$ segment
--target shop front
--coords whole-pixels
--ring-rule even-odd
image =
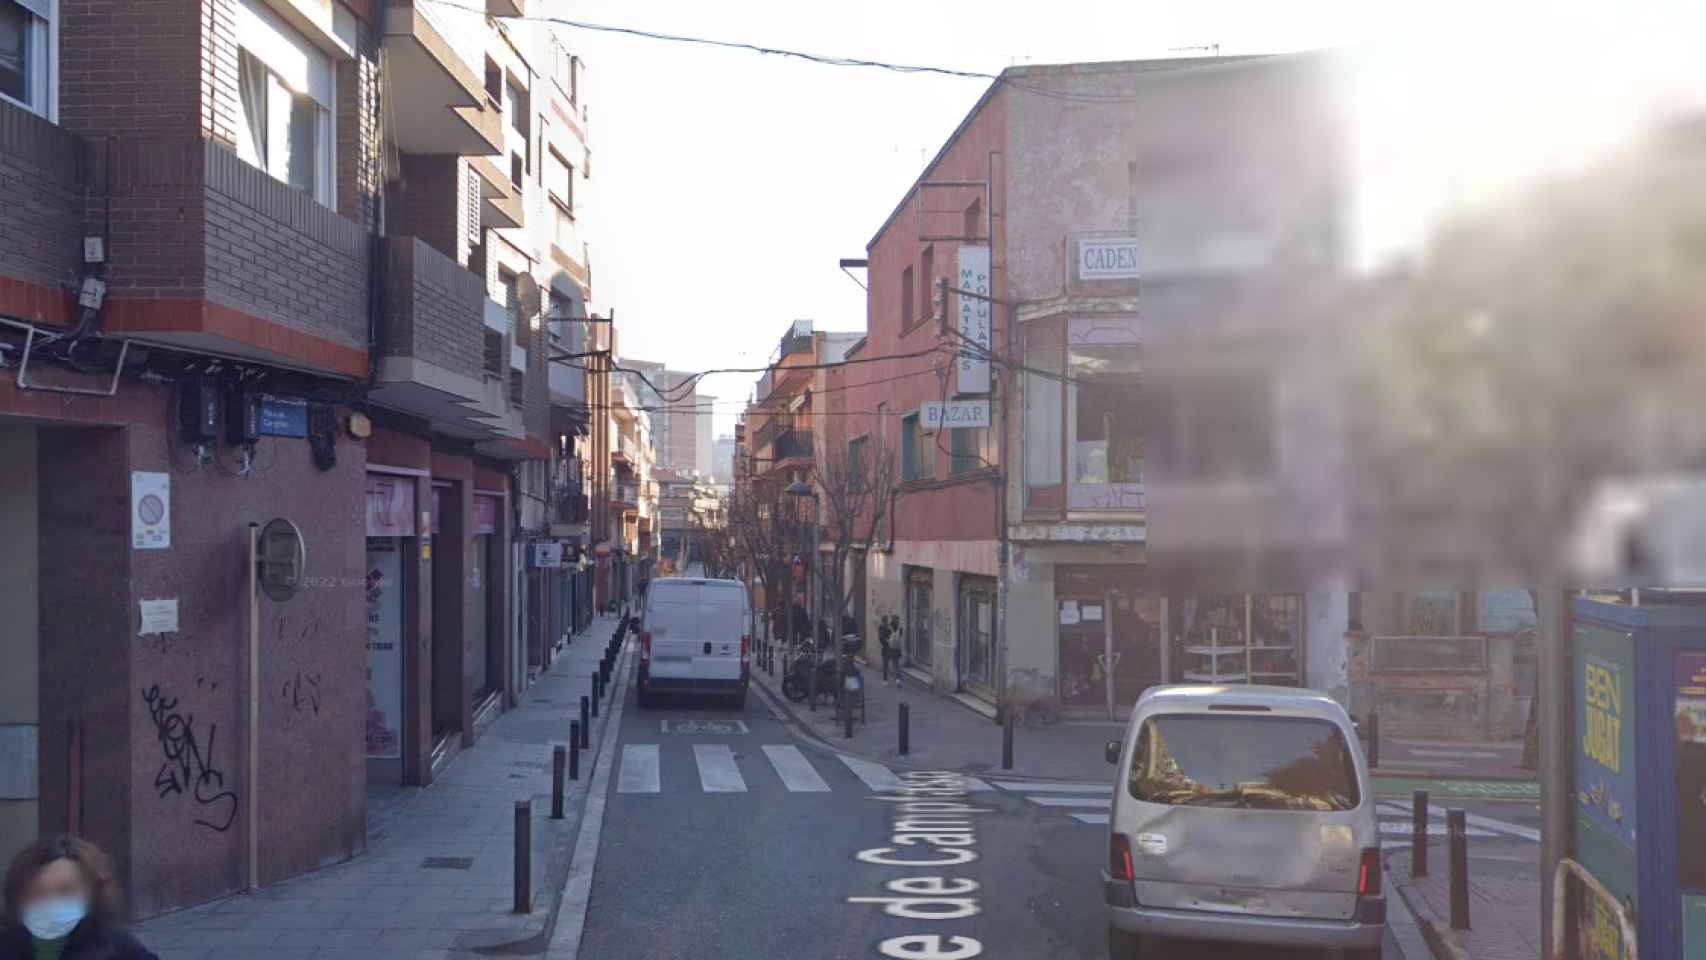
[[[409,608],[418,553],[416,518],[416,477],[407,475],[377,472],[370,466],[366,490],[366,686],[365,739],[369,783],[405,783],[408,724],[405,717]]]
[[[994,578],[962,574],[959,578],[956,643],[958,672],[962,686],[969,692],[993,702],[996,696],[995,671],[995,632],[996,582]]]
[[[1145,591],[1142,565],[1060,565],[1054,568],[1055,619],[1058,662],[1058,698],[1063,709],[1080,714],[1101,714],[1114,719],[1130,709],[1142,691],[1162,681],[1161,638],[1166,606],[1162,597]]]
[[[905,634],[903,640],[903,651],[910,665],[928,672],[932,662],[932,637],[933,571],[929,568],[907,566],[905,576]]]

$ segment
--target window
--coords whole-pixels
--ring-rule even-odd
[[[921,256],[918,316],[923,319],[935,318],[936,311],[933,304],[934,290],[934,247],[927,244]]]
[[[507,112],[509,123],[512,129],[524,138],[528,136],[528,124],[529,110],[525,91],[516,83],[512,81],[506,81],[507,93]]]
[[[573,214],[573,168],[555,148],[547,148],[544,153],[543,166],[544,183],[551,196],[560,202],[567,212]]]
[[[1150,399],[1156,448],[1172,478],[1181,481],[1236,481],[1262,479],[1274,471],[1273,434],[1273,405],[1267,372],[1257,369],[1228,370],[1193,374],[1186,388],[1162,388]]]
[[[1134,799],[1156,804],[1300,811],[1350,811],[1361,803],[1353,760],[1339,727],[1324,720],[1267,716],[1221,716],[1190,714],[1160,714],[1145,721],[1138,735],[1127,788]]]
[[[503,353],[504,341],[503,335],[489,328],[484,330],[483,351],[483,367],[485,374],[492,376],[502,376],[504,367],[504,357]]]
[[[525,405],[525,375],[523,371],[512,369],[510,373],[510,398],[512,407],[520,408]]]
[[[913,268],[909,265],[902,272],[900,293],[903,331],[910,328],[914,324],[915,312],[915,297]]]
[[[243,120],[238,132],[238,157],[328,205],[333,201],[333,178],[331,109],[334,102],[334,75],[330,59],[277,16],[254,0],[246,0],[238,6],[237,31],[239,46],[239,103]]]
[[[0,96],[18,103],[34,112],[51,118],[51,87],[49,61],[55,46],[51,35],[53,31],[52,0],[0,0]]]
[[[921,428],[918,414],[914,413],[902,416],[900,437],[902,460],[902,480],[915,480],[932,478],[934,471],[934,450],[927,445]]]
[[[1143,425],[1139,417],[1137,336],[1135,322],[1129,318],[1085,319],[1046,321],[1030,324],[1025,333],[1027,371],[1024,382],[1024,467],[1028,508],[1043,510],[1142,510]]]
[[[517,275],[507,270],[499,269],[499,282],[503,289],[504,303],[507,319],[508,330],[511,336],[518,335],[518,318],[520,311],[517,281]]]
[[[485,60],[484,88],[489,101],[492,105],[497,106],[501,109],[504,85],[502,71],[494,59],[488,56]]]
[[[994,461],[989,427],[949,429],[951,458],[950,474],[958,474],[977,470],[993,465]]]
[[[510,159],[510,180],[513,186],[518,189],[522,188],[525,175],[525,163],[520,153],[512,153]]]

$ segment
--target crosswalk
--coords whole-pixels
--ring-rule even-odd
[[[622,747],[616,778],[618,794],[655,794],[692,785],[696,780],[700,793],[748,793],[750,781],[772,778],[789,793],[819,793],[831,791],[830,783],[803,751],[791,744],[765,744],[755,756],[744,751],[738,754],[730,744],[704,743],[691,745],[691,769],[665,770],[666,762],[658,744],[627,744]],[[902,781],[894,771],[880,763],[837,753],[834,760],[871,792],[889,792],[902,788]],[[963,780],[968,791],[989,791],[994,788],[980,778],[968,777]]]

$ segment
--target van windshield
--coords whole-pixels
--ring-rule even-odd
[[[1195,714],[1163,714],[1146,719],[1141,729],[1128,782],[1131,797],[1151,803],[1308,811],[1338,811],[1354,809],[1360,801],[1354,762],[1338,726],[1324,720],[1267,716],[1219,716]]]

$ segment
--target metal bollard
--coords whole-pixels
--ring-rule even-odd
[[[899,738],[898,751],[899,755],[906,756],[909,752],[909,705],[903,702],[898,705]]]
[[[1002,769],[1007,770],[1013,769],[1013,741],[1014,731],[1013,712],[1009,709],[1004,713],[1002,759]]]
[[[578,725],[578,748],[583,749],[588,749],[590,732],[589,714],[590,700],[589,696],[583,695],[580,699],[580,721]]]
[[[1458,930],[1470,929],[1468,878],[1467,873],[1467,839],[1465,810],[1461,808],[1447,808],[1447,831],[1449,847],[1449,894],[1450,928]]]
[[[579,768],[579,757],[581,746],[581,740],[584,735],[583,727],[579,721],[571,721],[570,731],[571,735],[568,751],[568,779],[573,780],[578,780]]]
[[[1371,708],[1368,719],[1368,729],[1367,760],[1370,767],[1376,769],[1379,765],[1379,713]]]
[[[849,695],[843,690],[843,699],[848,701],[843,705],[844,733],[844,738],[849,740],[853,738],[853,711]]]
[[[1428,876],[1428,837],[1427,830],[1429,811],[1429,799],[1427,790],[1414,790],[1412,797],[1412,811],[1411,876],[1419,878]]]
[[[567,754],[565,747],[558,745],[553,748],[552,761],[553,778],[552,785],[552,794],[551,819],[564,819],[565,778]]]
[[[598,716],[599,696],[599,672],[595,670],[590,674],[591,696],[591,707],[590,714],[593,718]]]
[[[514,895],[513,909],[516,914],[530,913],[531,897],[531,800],[516,800],[514,808],[514,873],[513,877]]]

